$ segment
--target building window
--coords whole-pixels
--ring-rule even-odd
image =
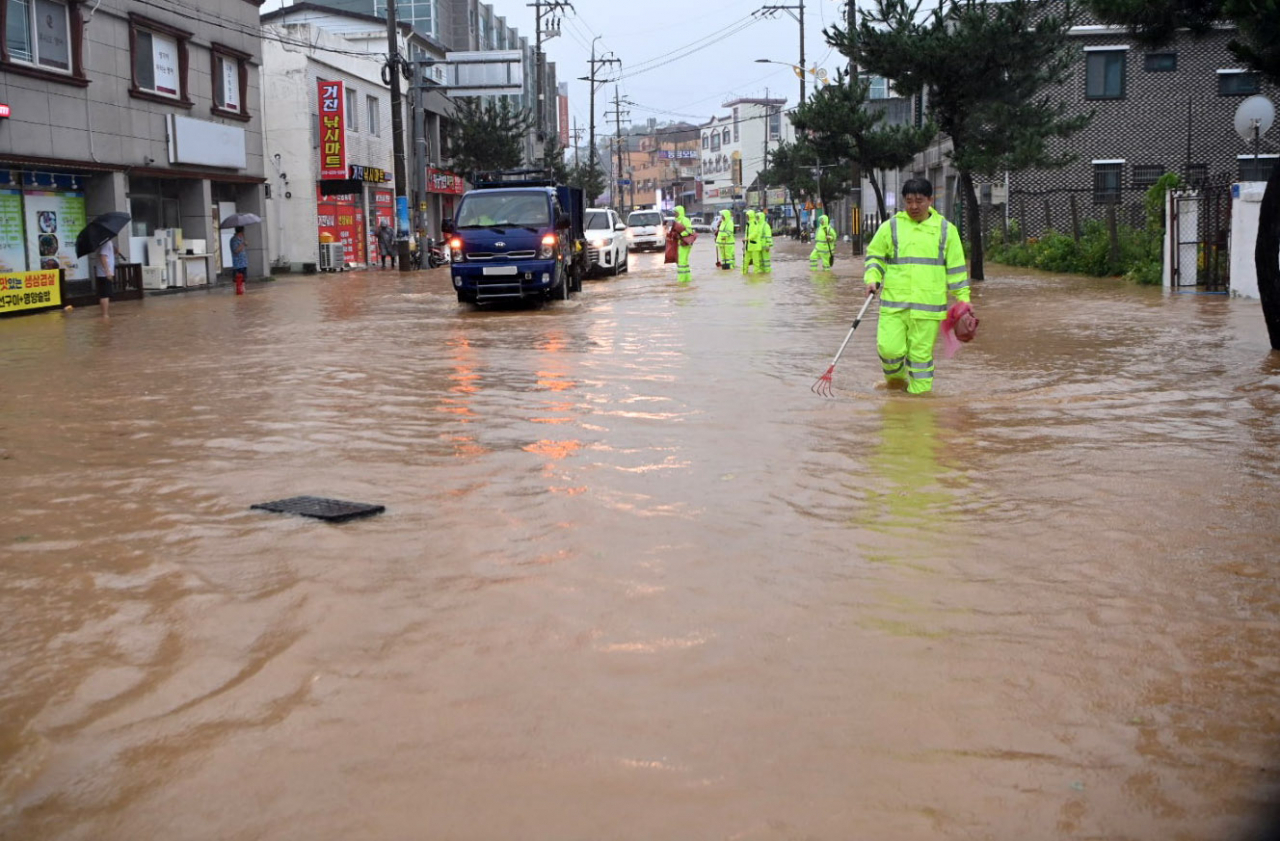
[[[72,69],[71,13],[66,3],[53,0],[6,0],[5,36],[6,57],[9,61],[20,62],[59,73],[69,73]]]
[[[1124,165],[1124,161],[1094,161],[1093,165],[1094,179],[1094,204],[1119,204],[1121,199],[1121,184]]]
[[[726,127],[722,133],[722,145],[727,146],[730,142],[730,130]]]
[[[1238,156],[1238,181],[1264,182],[1268,180],[1279,156],[1275,154]]]
[[[367,95],[366,100],[367,122],[368,132],[374,136],[380,136],[379,113],[378,101],[376,97]]]
[[[711,136],[710,147],[710,151],[719,151],[721,147],[720,140],[720,136],[719,132],[713,132]]]
[[[133,61],[131,96],[190,107],[192,103],[188,96],[188,45],[191,33],[131,13],[130,44]]]
[[[216,115],[246,121],[250,119],[248,106],[247,81],[249,55],[215,43],[211,45],[213,68],[213,104],[211,111]]]
[[[869,75],[864,78],[869,85],[868,96],[869,99],[885,99],[893,97],[892,83],[883,76],[875,75]]]
[[[1165,168],[1161,165],[1134,165],[1132,172],[1132,183],[1134,187],[1149,187],[1155,184],[1160,177],[1165,173]]]
[[[358,112],[358,96],[356,91],[352,88],[348,86],[346,89],[346,102],[345,127],[347,131],[359,131]]]
[[[709,149],[709,134],[703,134],[702,139],[702,149]]]
[[[1147,53],[1144,58],[1144,70],[1147,72],[1176,72],[1177,68],[1177,53],[1171,52],[1161,52],[1159,53]]]
[[[1208,179],[1208,165],[1204,163],[1186,164],[1185,179],[1188,184],[1194,186],[1203,184]]]
[[[739,126],[739,107],[735,105],[732,110],[733,128],[733,142],[739,142],[740,137]]]
[[[1260,90],[1260,84],[1258,74],[1240,70],[1218,70],[1218,95],[1223,96],[1243,96],[1257,94]]]
[[[1126,50],[1091,50],[1086,52],[1086,99],[1120,99],[1125,97]]]
[[[770,141],[778,141],[781,137],[781,112],[775,109],[770,114],[768,120],[768,133]]]

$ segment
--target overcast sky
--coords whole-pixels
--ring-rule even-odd
[[[556,65],[558,80],[570,84],[570,129],[575,118],[585,134],[589,119],[589,85],[578,78],[588,76],[592,42],[596,39],[597,57],[611,53],[623,62],[600,70],[621,75],[616,85],[621,96],[634,104],[624,107],[633,123],[643,124],[652,116],[660,123],[679,119],[699,123],[720,112],[721,102],[740,96],[785,96],[789,108],[798,102],[800,82],[790,67],[754,63],[759,58],[799,64],[799,24],[787,11],[774,12],[772,17],[751,16],[766,5],[799,5],[796,0],[572,0],[574,11],[564,13],[560,36],[544,42],[544,52]],[[844,20],[845,0],[805,0],[805,64],[824,68],[832,76],[846,61],[829,47],[822,35],[823,27]],[[535,13],[528,0],[488,0],[493,9],[533,43]],[[596,108],[597,134],[612,133],[613,109],[614,83],[598,87]],[[283,0],[266,0],[263,12],[278,8]]]

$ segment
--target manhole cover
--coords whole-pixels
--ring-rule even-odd
[[[298,496],[285,499],[251,505],[250,508],[282,513],[287,513],[316,518],[331,522],[340,522],[356,518],[375,515],[384,511],[386,506],[309,496]]]

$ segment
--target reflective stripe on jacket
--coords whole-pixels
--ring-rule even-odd
[[[731,218],[726,216],[722,216],[716,237],[717,244],[733,244],[735,231],[734,224]]]
[[[882,283],[881,308],[885,310],[910,310],[914,316],[940,321],[945,318],[948,292],[963,301],[970,301],[969,279],[961,240],[953,225],[931,207],[929,217],[916,224],[906,212],[899,212],[880,226],[867,249],[864,280],[866,284]]]

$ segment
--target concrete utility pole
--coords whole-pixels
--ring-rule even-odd
[[[536,0],[525,5],[535,8],[536,47],[535,52],[536,76],[536,134],[540,156],[546,136],[545,80],[545,57],[541,51],[545,33],[547,40],[560,34],[557,17],[554,27],[544,29],[543,20],[557,12],[572,11],[574,6],[567,0]]]
[[[804,0],[798,0],[797,5],[773,5],[761,7],[760,12],[768,16],[772,16],[778,12],[785,11],[799,22],[799,70],[798,74],[800,81],[800,105],[805,102],[806,93],[805,38],[805,30],[804,17],[805,5]]]
[[[764,151],[762,165],[758,179],[760,184],[761,206],[763,211],[767,212],[767,186],[763,177],[764,171],[768,168],[769,146],[769,136],[773,111],[772,106],[769,102],[769,90],[766,86],[764,108],[765,112],[764,129]]]
[[[579,149],[583,130],[579,128],[575,116],[573,128],[571,132],[574,143],[574,165],[576,169],[579,165]]]
[[[588,138],[589,148],[588,165],[594,171],[597,161],[595,122],[595,96],[597,88],[604,80],[597,79],[597,69],[611,65],[617,65],[620,69],[621,63],[620,59],[614,57],[612,52],[597,60],[595,52],[595,42],[602,36],[596,36],[592,41],[591,49],[590,72],[588,77],[579,77],[580,80],[589,82],[589,119]],[[595,197],[588,197],[589,200]]]
[[[862,181],[859,164],[854,160],[851,164],[851,174],[854,187],[852,198],[851,228],[850,235],[853,256],[862,255],[862,215],[861,200],[862,194],[861,185]],[[857,13],[856,0],[846,0],[847,29],[851,33],[857,30]],[[856,62],[850,57],[848,68],[848,72],[851,83],[859,83],[859,71]]]
[[[620,107],[631,102],[621,99],[617,86],[615,86],[614,110],[606,113],[606,117],[612,114],[615,120],[616,134],[615,133],[616,161],[615,176],[613,180],[616,191],[612,191],[614,203],[619,210],[623,207],[624,192],[622,183],[623,177],[623,147],[621,129],[621,123],[624,113]],[[626,111],[625,116],[629,117],[630,112]]]
[[[396,226],[397,252],[397,262],[401,272],[410,272],[409,225],[405,154],[403,130],[402,100],[400,83],[402,70],[407,70],[407,64],[402,67],[398,46],[398,31],[395,0],[387,0],[387,24],[389,59],[384,68],[384,80],[388,75],[391,92],[391,105],[393,152],[397,220]]]

